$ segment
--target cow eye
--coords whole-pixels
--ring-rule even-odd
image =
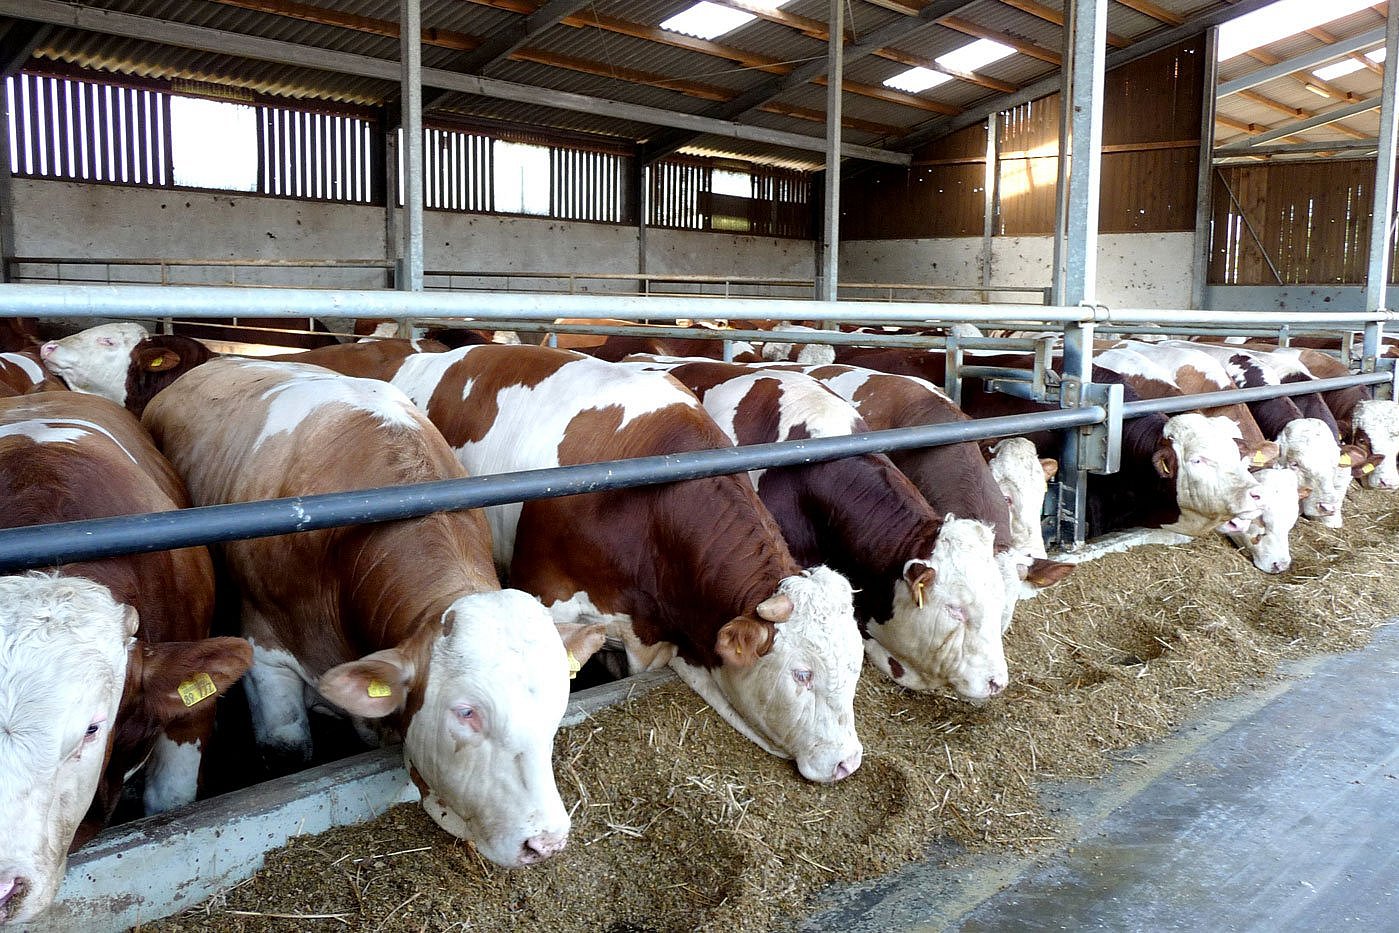
[[[808,687],[811,685],[813,678],[813,673],[811,670],[799,669],[792,671],[792,676],[794,680],[799,686]]]
[[[98,720],[89,724],[85,731],[83,742],[86,743],[93,741],[100,730],[104,720]]]
[[[1205,463],[1208,461],[1203,456],[1195,455],[1188,458],[1187,463],[1193,465],[1200,465]]]
[[[466,723],[471,723],[475,720],[476,716],[474,708],[467,706],[455,707],[453,711],[459,721]]]
[[[100,337],[99,340],[99,344],[105,347],[111,347],[115,345],[113,338],[107,337]]]

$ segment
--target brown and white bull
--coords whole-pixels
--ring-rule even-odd
[[[39,354],[46,368],[61,379],[75,392],[98,395],[113,401],[139,417],[154,396],[186,372],[212,358],[214,354],[203,344],[191,338],[177,335],[150,335],[141,324],[126,322],[99,325],[61,339],[47,342],[40,347]]]
[[[1007,590],[994,552],[992,527],[979,521],[935,513],[911,482],[885,456],[868,454],[820,463],[750,472],[760,498],[773,514],[794,557],[804,567],[825,561],[851,579],[867,657],[878,670],[915,691],[951,688],[965,699],[982,700],[1001,692],[1008,680],[1001,636]],[[754,371],[743,366],[662,358],[625,364],[649,371],[667,371],[697,395],[717,424],[737,444],[755,444],[806,438],[842,436],[869,430],[853,407],[805,374],[768,368]]]
[[[801,571],[746,477],[724,476],[488,508],[498,563],[514,585],[539,595],[560,620],[601,621],[625,643],[633,671],[672,665],[680,676],[738,731],[769,753],[794,760],[803,776],[816,781],[840,780],[857,769],[863,753],[854,725],[853,696],[863,654],[848,581],[827,567]],[[666,374],[640,372],[572,352],[540,347],[478,346],[442,353],[406,354],[382,373],[426,411],[472,474],[487,474],[732,446],[690,392]],[[332,368],[359,368],[363,344],[317,350],[317,361]]]
[[[62,878],[68,851],[89,839],[111,817],[127,780],[144,769],[144,806],[147,814],[168,810],[196,799],[203,746],[213,731],[215,696],[225,691],[248,668],[252,652],[242,639],[208,637],[214,598],[213,565],[205,548],[187,548],[63,565],[53,572],[0,577],[0,808],[6,814],[0,848],[0,921],[26,921],[49,905]],[[0,399],[0,528],[171,510],[189,505],[176,474],[131,415],[103,399],[61,392]]]
[[[40,361],[38,349],[29,349],[24,351],[10,352],[0,352],[0,396],[14,396],[46,391],[60,391],[68,388],[61,379],[47,372]]]
[[[1399,401],[1374,399],[1368,387],[1351,387],[1322,393],[1322,398],[1335,417],[1342,440],[1356,445],[1362,451],[1359,461],[1352,464],[1354,476],[1369,488],[1399,489]],[[1349,367],[1332,356],[1318,350],[1285,348],[1273,352],[1278,356],[1295,358],[1317,379],[1349,375]]]
[[[500,589],[491,561],[489,532],[480,512],[453,512],[407,520],[234,542],[223,546],[224,563],[240,594],[243,632],[255,648],[247,688],[256,740],[265,750],[301,761],[311,753],[306,696],[312,691],[355,719],[361,730],[403,740],[405,760],[431,818],[452,835],[471,840],[485,857],[507,868],[539,862],[564,848],[570,822],[555,785],[551,764],[552,743],[567,702],[569,665],[561,633],[580,662],[603,642],[600,627],[556,630],[543,605],[523,592]],[[249,501],[465,477],[440,434],[401,392],[380,381],[347,377],[316,366],[220,358],[197,367],[150,403],[143,420],[186,480],[197,505]]]

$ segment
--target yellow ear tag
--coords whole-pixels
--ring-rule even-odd
[[[1362,474],[1368,474],[1375,471],[1375,467],[1373,464],[1367,463],[1362,467]]]
[[[1263,466],[1267,461],[1267,457],[1261,450],[1254,453],[1252,461],[1254,466]]]
[[[148,368],[152,369],[156,369],[163,365],[164,360],[163,356],[154,359],[149,362]]]
[[[216,685],[207,673],[201,672],[190,679],[178,685],[177,692],[186,707],[192,707],[217,693]]]
[[[386,683],[376,679],[371,679],[366,688],[367,695],[372,698],[384,698],[392,695],[391,687]]]
[[[1352,459],[1348,453],[1341,453],[1339,461],[1339,466],[1344,467],[1348,467],[1352,465]]]
[[[915,591],[915,600],[918,608],[924,608],[925,603],[924,590],[924,584],[921,580],[916,584]]]
[[[581,668],[581,664],[571,650],[567,652],[567,662],[570,680],[575,679]]]

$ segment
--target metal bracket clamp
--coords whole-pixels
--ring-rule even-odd
[[[1390,400],[1399,399],[1399,359],[1391,357],[1378,357],[1375,361],[1376,371],[1387,372],[1390,377],[1388,382],[1376,384],[1374,390],[1375,398]]]
[[[1107,416],[1103,422],[1082,428],[1083,438],[1080,448],[1081,466],[1090,472],[1098,474],[1116,473],[1120,467],[1123,416],[1124,388],[1121,384],[1102,384],[1094,383],[1081,387],[1080,405],[1100,405],[1106,410]]]
[[[948,332],[945,338],[944,351],[945,357],[944,392],[959,409],[962,403],[962,389],[961,370],[963,359],[963,352],[958,335]]]

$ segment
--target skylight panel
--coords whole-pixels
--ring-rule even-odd
[[[1015,50],[1009,46],[987,39],[979,39],[974,42],[941,56],[936,59],[937,64],[955,71],[971,72],[1014,54]]]
[[[750,22],[756,18],[753,14],[718,5],[704,0],[660,23],[661,28],[706,40],[710,40]]]
[[[1318,78],[1328,81],[1356,72],[1365,66],[1356,59],[1348,57],[1339,61],[1315,70],[1311,72]],[[1384,46],[1366,53],[1365,57],[1376,63],[1383,62],[1386,56],[1386,51]]]
[[[882,82],[884,86],[909,93],[914,94],[942,84],[952,80],[951,76],[923,67],[914,67],[891,77]]]
[[[1218,59],[1222,61],[1351,14],[1370,6],[1373,0],[1279,0],[1277,2],[1222,24],[1218,34]]]

